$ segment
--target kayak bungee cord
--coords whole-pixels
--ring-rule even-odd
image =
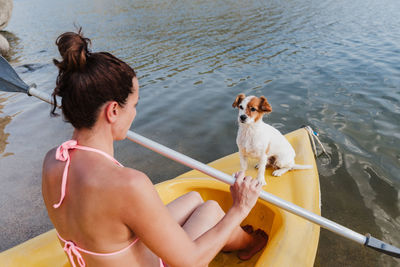
[[[308,133],[311,142],[315,157],[319,157],[321,154],[325,154],[329,159],[329,155],[326,150],[322,143],[318,138],[319,134],[316,132],[309,126],[303,125],[305,126],[302,126]],[[322,150],[322,153],[320,154],[317,153],[317,149],[316,147],[315,140],[317,141],[320,146]]]
[[[295,215],[299,216],[328,230],[339,235],[354,241],[360,244],[396,258],[400,258],[400,249],[373,237],[369,234],[363,235],[319,215],[313,213],[301,207],[277,197],[265,191],[261,191],[259,198],[264,200]],[[128,139],[160,154],[198,171],[215,178],[220,181],[232,185],[236,180],[231,176],[180,153],[153,141],[129,130],[127,134]],[[29,86],[22,80],[6,60],[0,55],[0,90],[8,92],[23,92],[30,96],[34,96],[48,103],[52,104],[52,97],[43,91],[37,90],[35,85]],[[316,135],[311,128],[306,129],[310,135]]]

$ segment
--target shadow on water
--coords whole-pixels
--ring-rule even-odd
[[[10,134],[5,132],[5,127],[11,122],[12,118],[13,117],[8,115],[4,116],[1,116],[2,112],[3,114],[2,110],[4,107],[3,103],[8,99],[7,97],[3,97],[3,95],[0,95],[0,155],[3,157],[13,155],[13,153],[4,153],[7,145],[8,143],[7,141],[8,137]]]
[[[26,64],[19,66],[14,69],[16,69],[18,73],[28,73],[33,72],[42,68],[46,66],[46,64],[37,64],[34,63],[30,64]]]
[[[7,31],[0,31],[1,35],[5,37],[9,43],[10,49],[6,55],[4,55],[4,58],[11,63],[16,63],[20,60],[18,54],[20,54],[22,47],[20,43],[20,39],[14,33]],[[7,116],[0,116],[0,155],[3,157],[9,156],[14,154],[10,152],[5,152],[6,147],[8,143],[7,140],[10,134],[5,132],[5,128],[11,121],[13,116],[5,115]],[[0,97],[0,115],[4,112],[2,110],[4,107],[4,103],[10,98],[5,96],[7,94],[2,94]]]
[[[371,187],[374,188],[375,194],[376,192],[375,199],[376,203],[384,209],[386,213],[388,213],[392,218],[396,218],[400,216],[399,206],[395,205],[398,201],[398,191],[391,185],[379,177],[375,171],[370,167],[365,167],[365,172],[369,174],[370,178],[369,182]]]
[[[376,222],[373,210],[367,207],[363,196],[356,182],[348,171],[346,164],[343,164],[342,160],[345,156],[330,139],[326,148],[334,153],[330,153],[331,161],[322,161],[318,160],[318,167],[321,171],[320,176],[322,207],[321,208],[322,216],[342,225],[361,234],[369,233],[376,238],[386,241],[380,226]],[[381,266],[384,261],[384,266],[397,266],[398,263],[392,258],[370,249],[366,248],[355,242],[339,236],[327,230],[321,228],[319,244],[314,266],[353,266],[351,267]],[[370,167],[365,169],[371,176],[370,182],[378,193],[377,200],[383,203],[385,207],[393,207],[389,212],[394,217],[398,217],[399,211],[393,204],[397,201],[397,191],[392,187],[383,181]],[[324,168],[333,171],[330,173],[324,172]]]

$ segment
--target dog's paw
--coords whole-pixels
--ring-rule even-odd
[[[284,169],[279,169],[272,172],[272,174],[273,176],[278,177],[285,173],[286,172],[288,171]]]
[[[258,182],[262,184],[262,186],[268,185],[267,184],[264,177],[262,178],[257,178]]]

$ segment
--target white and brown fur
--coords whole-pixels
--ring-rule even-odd
[[[265,97],[246,96],[240,93],[236,98],[232,106],[239,109],[238,119],[239,127],[236,141],[239,149],[241,170],[246,172],[247,168],[247,157],[259,159],[258,168],[258,173],[257,178],[260,183],[266,184],[264,175],[266,167],[271,166],[275,169],[272,174],[274,176],[280,176],[289,170],[298,169],[311,169],[312,165],[301,165],[295,164],[295,152],[293,148],[284,136],[275,128],[263,122],[263,115],[273,110]]]

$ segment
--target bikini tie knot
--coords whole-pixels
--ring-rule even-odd
[[[66,163],[63,174],[61,188],[61,196],[60,201],[56,204],[53,205],[54,208],[58,208],[61,205],[64,198],[65,197],[67,180],[67,175],[70,162],[70,158],[69,151],[71,149],[78,148],[77,141],[75,140],[70,140],[65,142],[57,148],[56,153],[56,159],[62,161],[66,162]]]
[[[85,262],[82,256],[78,250],[74,242],[70,241],[66,241],[63,249],[67,254],[69,259],[72,266],[72,267],[76,267],[74,259],[74,255],[75,256],[80,267],[86,267]]]
[[[69,140],[60,145],[57,149],[56,154],[56,159],[62,161],[67,161],[69,158],[69,154],[68,150],[76,148],[77,144],[77,141],[75,140]]]

